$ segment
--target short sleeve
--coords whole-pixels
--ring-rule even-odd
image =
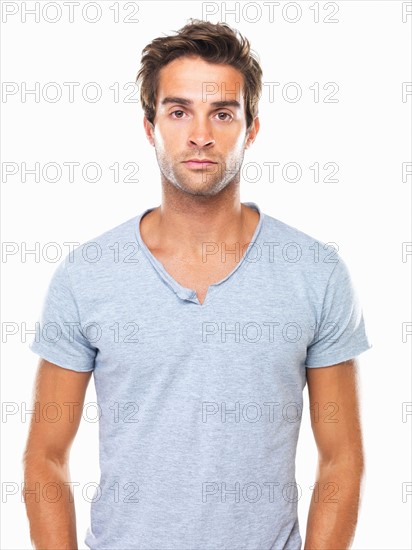
[[[318,325],[315,330],[313,339],[307,348],[307,356],[305,364],[308,367],[319,367],[333,365],[353,358],[372,347],[365,328],[365,324],[362,310],[358,295],[349,272],[348,267],[342,258],[338,255],[338,260],[329,278],[326,288]]]
[[[40,319],[36,324],[36,332],[29,346],[32,351],[46,360],[64,368],[81,372],[94,370],[94,361],[97,350],[88,340],[83,333],[78,308],[67,270],[65,259],[57,267],[50,281],[43,304]]]

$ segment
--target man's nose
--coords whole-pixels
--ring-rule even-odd
[[[209,123],[200,121],[199,120],[192,123],[190,130],[189,138],[189,142],[192,146],[201,147],[205,147],[213,145],[215,141],[213,137]]]

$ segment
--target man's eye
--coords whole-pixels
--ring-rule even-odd
[[[175,110],[177,111],[173,111],[171,114],[173,115],[177,113],[181,113],[183,114],[185,113],[181,110]],[[181,116],[177,116],[177,118],[182,118]]]
[[[231,120],[232,118],[230,114],[224,112],[220,112],[219,114],[218,112],[219,119],[224,121],[225,120]],[[224,117],[230,117],[228,118],[220,118],[220,115],[224,115]]]

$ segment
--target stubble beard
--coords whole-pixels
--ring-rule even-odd
[[[156,150],[156,157],[162,176],[166,183],[185,193],[196,196],[215,196],[230,184],[240,182],[240,171],[243,161],[245,148],[238,157],[223,162],[219,161],[217,165],[214,165],[203,170],[194,170],[190,172],[182,163],[171,164],[164,154],[160,153]]]

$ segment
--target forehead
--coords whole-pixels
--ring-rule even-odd
[[[244,79],[242,73],[231,65],[210,63],[199,57],[190,57],[186,56],[175,59],[162,68],[159,72],[159,77],[157,93],[157,104],[165,97],[184,97],[195,101],[206,102],[236,100],[243,104],[243,89]]]

